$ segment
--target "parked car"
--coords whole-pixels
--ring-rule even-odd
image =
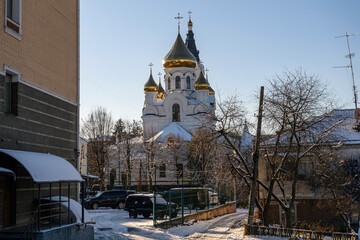
[[[190,188],[172,188],[171,187],[170,192],[176,192],[171,194],[171,201],[179,205],[181,205],[181,195],[175,193],[179,193],[183,192],[184,197],[184,201],[183,202],[184,206],[187,206],[194,209],[196,208],[205,209],[209,204],[209,193],[207,188],[188,187]],[[169,200],[169,192],[164,192],[163,196],[165,200]]]
[[[153,206],[155,201],[156,207],[155,205],[156,213],[156,217],[162,218],[166,215],[169,215],[170,205],[171,204],[171,216],[172,218],[177,216],[178,208],[176,204],[174,203],[170,203],[166,201],[162,197],[158,196],[154,199],[154,194],[130,194],[126,199],[124,210],[129,211],[129,218],[137,218],[138,215],[142,215],[146,218],[149,218],[153,213]]]
[[[95,197],[89,198],[84,200],[84,207],[87,209],[97,209],[100,207],[107,207],[118,208],[123,209],[126,198],[129,194],[131,194],[135,193],[135,191],[129,190],[112,190],[110,191],[102,192],[98,193]]]

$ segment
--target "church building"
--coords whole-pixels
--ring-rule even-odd
[[[215,93],[209,83],[207,73],[206,74],[195,43],[194,34],[192,30],[193,24],[189,15],[188,31],[185,44],[180,34],[180,23],[178,23],[178,34],[172,47],[161,63],[164,67],[165,75],[159,73],[159,83],[155,82],[151,68],[149,78],[144,87],[145,97],[144,106],[142,112],[143,127],[145,140],[149,141],[164,142],[168,142],[172,138],[179,138],[185,141],[190,141],[194,132],[203,124],[208,121],[208,114],[215,112]],[[164,85],[162,84],[161,75],[164,75]],[[176,19],[180,20],[180,15]]]

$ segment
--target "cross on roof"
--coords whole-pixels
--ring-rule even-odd
[[[162,73],[160,71],[157,75],[159,76],[159,81],[160,83]]]
[[[180,19],[184,18],[180,16],[180,14],[179,12],[177,17],[174,18],[178,20],[178,33],[180,33]]]
[[[206,68],[205,70],[206,74],[206,79],[208,79],[208,73],[209,69]]]
[[[152,75],[152,67],[153,65],[150,61],[150,64],[148,66],[150,67],[150,71]]]
[[[191,21],[191,15],[192,13],[189,9],[188,15],[189,13],[189,21]]]

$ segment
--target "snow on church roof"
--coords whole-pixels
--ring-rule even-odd
[[[158,133],[156,135],[149,139],[150,142],[155,141],[162,142],[166,141],[169,137],[173,136],[174,137],[180,138],[185,141],[191,141],[192,137],[190,133],[188,132],[178,124],[175,122],[173,122]]]
[[[250,134],[247,124],[245,122],[245,124],[242,135],[241,136],[241,146],[244,147],[251,147],[253,145],[254,137],[254,136]]]

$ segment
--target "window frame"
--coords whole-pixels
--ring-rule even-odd
[[[171,80],[169,76],[168,81],[168,90],[172,89],[171,88]]]
[[[175,89],[181,89],[181,80],[180,76],[176,76],[175,79]]]
[[[163,163],[161,165],[160,163],[159,170],[159,178],[166,178],[166,165],[167,164]]]
[[[18,99],[17,93],[18,95],[18,91],[17,86],[15,89],[14,87],[15,83],[19,82],[20,80],[20,72],[12,68],[7,65],[5,65],[3,74],[4,78],[4,98],[3,98],[5,105],[3,111],[6,114],[17,116],[18,114]],[[10,86],[10,107],[9,105],[10,111],[8,111],[7,102],[7,88],[6,84],[8,77],[9,75],[11,79]]]
[[[9,114],[13,113],[12,112],[12,104],[13,106],[12,99],[12,89],[13,77],[11,74],[7,73],[5,75],[4,97],[5,103],[4,113]]]
[[[172,122],[180,122],[181,120],[181,113],[180,115],[181,110],[180,105],[178,103],[174,103],[172,106]],[[178,112],[177,110],[176,112],[177,109],[174,108],[178,108]]]
[[[15,38],[19,40],[21,40],[22,30],[22,0],[5,0],[4,3],[5,3],[5,7],[4,9],[5,13],[4,17],[5,25],[5,32],[9,34]],[[12,18],[14,17],[7,17],[9,16],[8,11],[8,5],[10,1],[14,6],[14,2],[17,1],[18,1],[18,10],[19,22],[15,22],[17,21]],[[14,9],[15,8],[11,7],[11,15],[13,15]]]
[[[186,79],[186,89],[191,89],[191,80],[189,76],[187,76]]]

